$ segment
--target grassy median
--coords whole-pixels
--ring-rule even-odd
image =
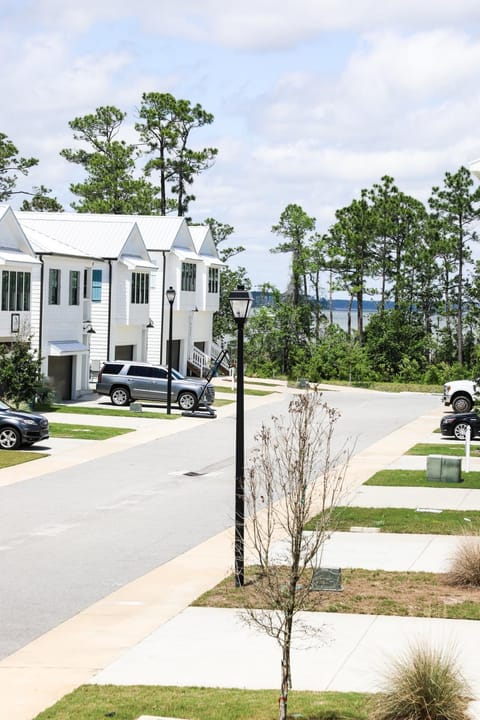
[[[278,690],[252,690],[187,687],[133,686],[126,687],[85,685],[66,696],[52,707],[38,715],[35,720],[102,720],[107,717],[116,720],[135,720],[142,715],[187,718],[194,720],[275,720],[278,716]],[[289,694],[289,718],[302,718],[306,720],[367,720],[371,695],[358,693],[312,692],[297,692],[293,689]]]

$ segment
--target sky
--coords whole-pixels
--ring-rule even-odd
[[[269,282],[284,291],[289,277],[289,256],[270,252],[280,239],[270,231],[287,205],[295,202],[316,219],[317,232],[326,232],[334,220],[335,210],[346,205],[386,174],[393,176],[399,189],[426,202],[434,185],[441,185],[446,171],[453,172],[480,156],[480,0],[307,0],[175,0],[75,0],[0,0],[0,132],[6,134],[23,156],[39,158],[39,166],[16,187],[30,190],[33,185],[45,184],[68,210],[74,198],[68,187],[82,178],[81,170],[58,155],[63,148],[77,147],[67,122],[111,104],[128,113],[122,137],[132,142],[142,92],[159,92],[190,100],[214,115],[214,122],[191,137],[193,147],[218,147],[217,162],[195,181],[189,213],[195,223],[213,217],[236,228],[232,243],[247,248],[232,264],[245,266],[254,287]]]

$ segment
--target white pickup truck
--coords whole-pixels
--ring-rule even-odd
[[[476,381],[468,380],[464,380],[452,381],[445,384],[443,391],[443,402],[446,406],[450,405],[455,413],[461,413],[470,412],[474,406],[475,394],[480,382],[478,378]]]

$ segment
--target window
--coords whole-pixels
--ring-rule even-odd
[[[131,304],[148,304],[149,300],[149,275],[145,273],[132,272],[131,295]]]
[[[80,271],[70,271],[69,296],[69,305],[79,305],[80,276]]]
[[[48,300],[49,304],[56,305],[60,304],[60,269],[49,269],[49,295]]]
[[[92,289],[91,298],[92,302],[101,302],[102,288],[102,270],[98,269],[94,269],[92,272]]]
[[[192,263],[182,263],[182,268],[181,291],[195,291],[196,287],[196,265]]]
[[[30,298],[31,276],[30,272],[2,271],[2,284],[1,309],[7,311],[13,311],[30,310]]]
[[[217,268],[209,267],[208,272],[208,293],[219,293],[219,269]]]
[[[89,296],[89,277],[90,277],[88,268],[85,268],[83,274],[83,298],[88,300]]]

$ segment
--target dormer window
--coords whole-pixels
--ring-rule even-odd
[[[208,272],[208,293],[219,293],[219,268],[209,267]]]
[[[132,272],[131,295],[131,304],[149,304],[149,282],[150,278],[148,273]]]
[[[193,263],[189,263],[183,262],[182,267],[181,290],[191,292],[196,290],[196,265]]]

